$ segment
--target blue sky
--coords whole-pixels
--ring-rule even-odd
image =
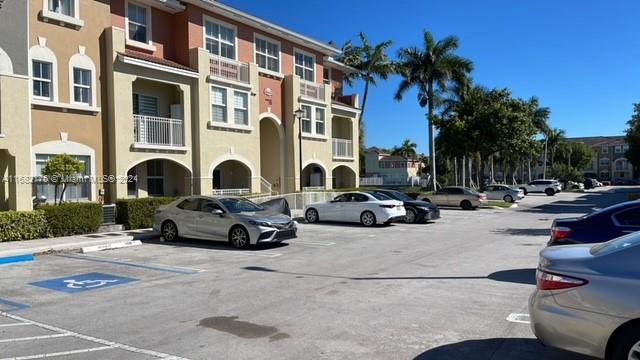
[[[394,41],[392,53],[394,58],[398,47],[421,46],[422,29],[429,29],[438,39],[451,34],[459,36],[461,45],[459,53],[475,63],[474,82],[489,87],[510,88],[516,96],[526,98],[538,96],[542,105],[552,108],[551,125],[566,130],[569,137],[622,134],[631,115],[633,102],[640,102],[640,22],[636,19],[640,11],[640,1],[634,0],[520,0],[401,0],[390,2],[371,0],[332,0],[299,2],[291,0],[266,1],[246,0],[222,0],[227,4],[293,30],[323,41],[331,40],[340,45],[348,39],[356,40],[358,32],[363,31],[373,43],[389,39]],[[392,147],[407,137],[419,144],[419,152],[427,152],[427,128],[423,109],[418,107],[415,93],[409,93],[401,103],[392,99],[400,79],[395,77],[371,89],[365,116],[368,146]]]

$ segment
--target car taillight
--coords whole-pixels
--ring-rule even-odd
[[[478,199],[482,200],[486,200],[487,198],[486,194],[479,194],[477,195]]]
[[[547,272],[542,270],[538,269],[536,273],[536,285],[539,290],[556,290],[573,288],[581,286],[588,284],[588,281],[586,280],[564,275]]]
[[[552,226],[551,231],[551,236],[553,240],[564,239],[568,238],[570,234],[571,234],[573,230],[571,228],[562,226]]]

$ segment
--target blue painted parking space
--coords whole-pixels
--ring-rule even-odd
[[[0,311],[8,312],[12,312],[22,310],[30,307],[28,306],[30,305],[15,302],[0,298]]]
[[[32,285],[52,290],[70,293],[74,293],[81,292],[115,286],[139,280],[133,278],[117,276],[115,275],[93,272],[95,273],[89,273],[64,277],[60,278],[46,280],[30,283]]]

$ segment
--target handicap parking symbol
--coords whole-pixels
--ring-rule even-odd
[[[74,293],[92,290],[119,285],[135,281],[137,281],[137,279],[101,273],[88,273],[78,275],[46,280],[30,283],[32,285],[48,289],[69,293]]]

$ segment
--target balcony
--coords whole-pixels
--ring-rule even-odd
[[[323,84],[318,84],[304,80],[300,80],[300,95],[306,97],[310,98],[324,102],[325,100],[325,92]]]
[[[353,159],[353,141],[351,140],[333,138],[333,158],[344,159]]]
[[[249,84],[249,64],[221,57],[210,57],[210,74],[212,77],[221,78],[234,81]]]
[[[184,140],[183,121],[180,119],[166,118],[151,116],[141,115],[133,114],[134,128],[134,144],[138,145],[154,147],[158,146],[163,147],[171,147],[180,148],[184,147]]]

